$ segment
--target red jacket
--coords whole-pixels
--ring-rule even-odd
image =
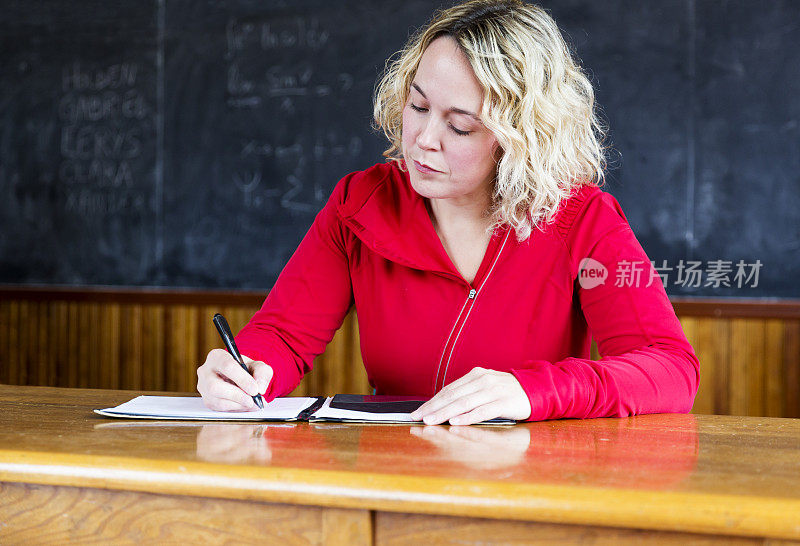
[[[476,366],[514,373],[529,397],[532,409],[530,420],[624,416],[646,413],[690,411],[698,386],[698,360],[686,338],[660,281],[634,234],[614,197],[593,186],[579,186],[563,203],[553,223],[519,244],[512,229],[495,231],[473,283],[464,280],[453,265],[436,234],[422,198],[412,189],[407,175],[393,164],[379,164],[365,171],[350,174],[340,181],[257,313],[236,337],[241,353],[274,367],[275,376],[266,394],[268,400],[291,392],[332,338],[353,303],[357,310],[362,356],[370,382],[379,394],[405,394],[429,397]],[[580,262],[588,256],[608,268],[606,282],[590,289],[578,280]],[[642,271],[639,283],[617,283],[617,271],[635,262]],[[596,338],[602,360],[590,361],[590,335]]]

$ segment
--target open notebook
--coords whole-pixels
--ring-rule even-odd
[[[240,421],[303,421],[397,423],[423,423],[411,420],[410,413],[425,402],[419,398],[396,396],[338,394],[333,397],[287,397],[277,398],[266,404],[263,409],[244,412],[220,412],[207,409],[199,397],[140,396],[115,407],[93,410],[98,414],[111,417],[143,419]],[[480,424],[515,424],[511,419],[493,419]]]

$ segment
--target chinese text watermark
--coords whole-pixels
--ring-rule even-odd
[[[700,261],[680,260],[675,267],[669,267],[666,260],[662,260],[661,266],[657,267],[654,261],[623,261],[618,262],[613,280],[615,287],[649,287],[656,279],[660,279],[664,287],[669,286],[669,277],[675,279],[671,286],[690,287],[707,287],[718,288],[722,286],[740,288],[747,287],[754,288],[758,286],[759,274],[762,264],[760,260],[750,263],[740,260],[734,266],[733,261],[719,260]],[[580,262],[578,280],[582,288],[589,289],[610,282],[608,268],[600,262],[591,258],[585,258]]]

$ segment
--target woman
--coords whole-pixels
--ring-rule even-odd
[[[224,350],[213,350],[198,371],[198,389],[209,407],[221,410],[253,409],[252,395],[264,392],[267,400],[290,393],[333,336],[353,303],[358,313],[363,361],[377,394],[419,395],[431,399],[411,415],[427,424],[470,424],[496,417],[529,420],[623,416],[642,413],[690,411],[698,385],[698,363],[662,286],[614,197],[600,190],[604,162],[591,85],[572,58],[554,21],[541,8],[516,1],[473,1],[443,11],[390,62],[376,92],[375,121],[389,139],[388,162],[349,175],[339,182],[262,306],[236,339],[254,377],[245,373]],[[590,333],[597,341],[602,360],[590,361]],[[639,268],[639,277],[627,279],[624,273]]]

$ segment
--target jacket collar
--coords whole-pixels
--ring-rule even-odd
[[[445,250],[433,226],[424,198],[417,193],[411,185],[407,171],[403,171],[393,163],[385,167],[386,174],[370,191],[366,199],[348,199],[338,208],[342,219],[367,246],[387,259],[412,268],[434,272],[462,279]],[[496,252],[499,240],[505,236],[507,229],[495,230],[486,255],[492,255]]]

